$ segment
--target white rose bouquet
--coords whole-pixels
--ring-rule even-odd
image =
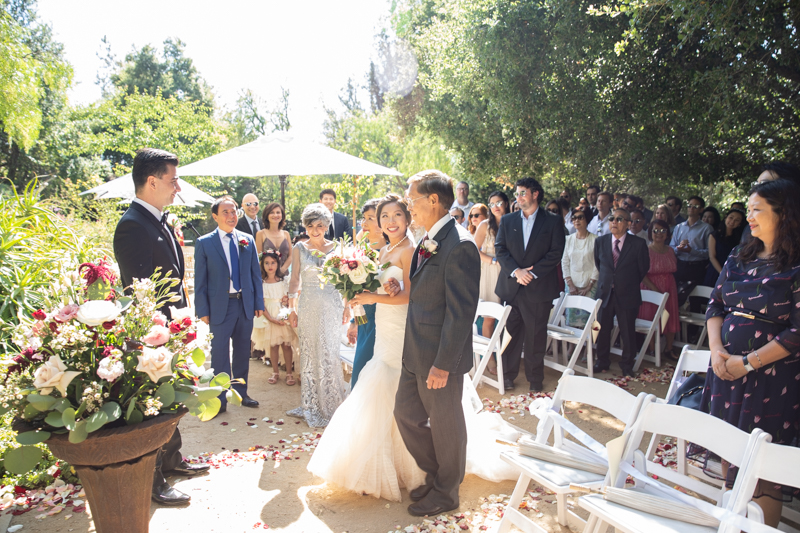
[[[10,472],[20,474],[33,469],[42,457],[42,450],[33,445],[47,440],[52,433],[69,433],[70,442],[79,443],[99,428],[136,424],[164,413],[170,413],[184,407],[202,420],[209,420],[217,414],[221,405],[218,396],[226,391],[229,402],[238,403],[242,400],[231,387],[231,377],[204,368],[207,330],[200,327],[190,310],[171,308],[171,321],[158,309],[170,299],[169,289],[179,280],[159,277],[159,271],[150,279],[135,279],[128,298],[117,285],[118,275],[114,265],[105,257],[96,262],[81,264],[50,297],[49,311],[41,309],[21,321],[13,337],[18,353],[8,354],[0,363],[0,414],[11,412],[31,429],[17,434],[17,440],[22,446],[9,450],[4,459],[4,466]]]
[[[389,264],[381,266],[378,262],[378,252],[371,248],[366,238],[354,244],[348,243],[346,239],[340,241],[338,248],[334,253],[327,255],[324,263],[321,268],[320,277],[321,281],[332,284],[347,301],[357,294],[367,291],[373,292],[379,288],[381,284],[378,278],[382,268]],[[359,324],[363,324],[368,321],[363,307],[359,305],[353,308],[354,320]]]

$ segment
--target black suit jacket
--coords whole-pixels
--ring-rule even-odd
[[[246,218],[243,216],[237,221],[236,229],[240,231],[254,236],[252,229]],[[261,229],[261,223],[259,220],[259,226]]]
[[[346,234],[348,234],[352,240],[352,227],[350,221],[346,216],[334,211],[333,232],[330,226],[324,237],[329,240],[340,239]]]
[[[519,212],[507,214],[502,217],[495,243],[496,256],[501,268],[495,291],[498,297],[511,305],[516,297],[523,296],[532,302],[540,303],[551,302],[560,294],[561,288],[558,281],[558,273],[557,269],[560,264],[565,244],[564,217],[553,215],[540,206],[530,235],[527,248],[524,247],[521,216]],[[535,278],[526,286],[520,285],[511,274],[518,268],[531,268]]]
[[[141,205],[133,202],[119,221],[114,234],[114,253],[119,266],[121,281],[126,289],[132,284],[133,278],[149,278],[157,267],[161,267],[161,274],[165,275],[171,271],[169,277],[184,280],[184,260],[181,248],[170,229],[168,229],[169,236],[165,234],[159,221]],[[182,282],[170,289],[170,293],[177,294],[181,299],[177,302],[166,302],[160,310],[171,320],[169,306],[180,308],[188,306],[188,301]],[[168,241],[170,237],[174,243],[175,247]]]
[[[596,297],[603,300],[602,307],[606,307],[613,286],[617,301],[621,307],[630,309],[640,307],[641,301],[640,284],[649,271],[650,265],[649,250],[645,240],[636,236],[628,234],[625,239],[616,268],[614,266],[612,250],[613,234],[606,234],[596,239],[594,251],[595,263],[599,273],[598,286]]]

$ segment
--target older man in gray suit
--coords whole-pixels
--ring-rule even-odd
[[[427,230],[415,253],[416,259],[410,270],[410,291],[402,370],[396,398],[394,414],[405,445],[420,467],[426,474],[426,482],[409,493],[413,502],[407,510],[414,516],[433,516],[459,507],[459,488],[464,476],[466,460],[466,427],[461,403],[464,381],[463,375],[472,367],[472,339],[471,330],[479,298],[480,262],[479,253],[469,232],[455,222],[448,212],[454,200],[452,179],[439,171],[429,170],[418,173],[408,180],[407,202],[414,221]]]

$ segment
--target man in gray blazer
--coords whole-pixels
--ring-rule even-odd
[[[455,222],[448,212],[454,200],[452,179],[438,170],[429,170],[418,173],[408,180],[407,202],[414,221],[426,229],[426,235],[418,246],[410,272],[410,291],[402,370],[396,398],[394,415],[406,447],[426,475],[426,482],[409,493],[413,502],[407,510],[414,516],[432,516],[459,508],[459,488],[464,476],[466,460],[466,427],[461,403],[465,373],[472,368],[472,326],[479,298],[480,262],[479,253],[469,232]]]

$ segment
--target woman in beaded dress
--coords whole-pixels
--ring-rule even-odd
[[[302,222],[310,239],[294,245],[289,293],[290,321],[293,327],[298,327],[300,360],[301,406],[287,412],[289,416],[302,418],[312,427],[326,427],[338,407],[347,396],[347,388],[339,358],[342,326],[349,318],[349,308],[345,307],[342,297],[332,284],[320,282],[319,273],[325,258],[316,256],[314,252],[326,255],[335,250],[336,244],[324,238],[332,217],[330,211],[320,202],[306,207],[302,215]],[[299,318],[296,310],[298,303],[298,291],[302,287],[299,300],[300,313]]]

